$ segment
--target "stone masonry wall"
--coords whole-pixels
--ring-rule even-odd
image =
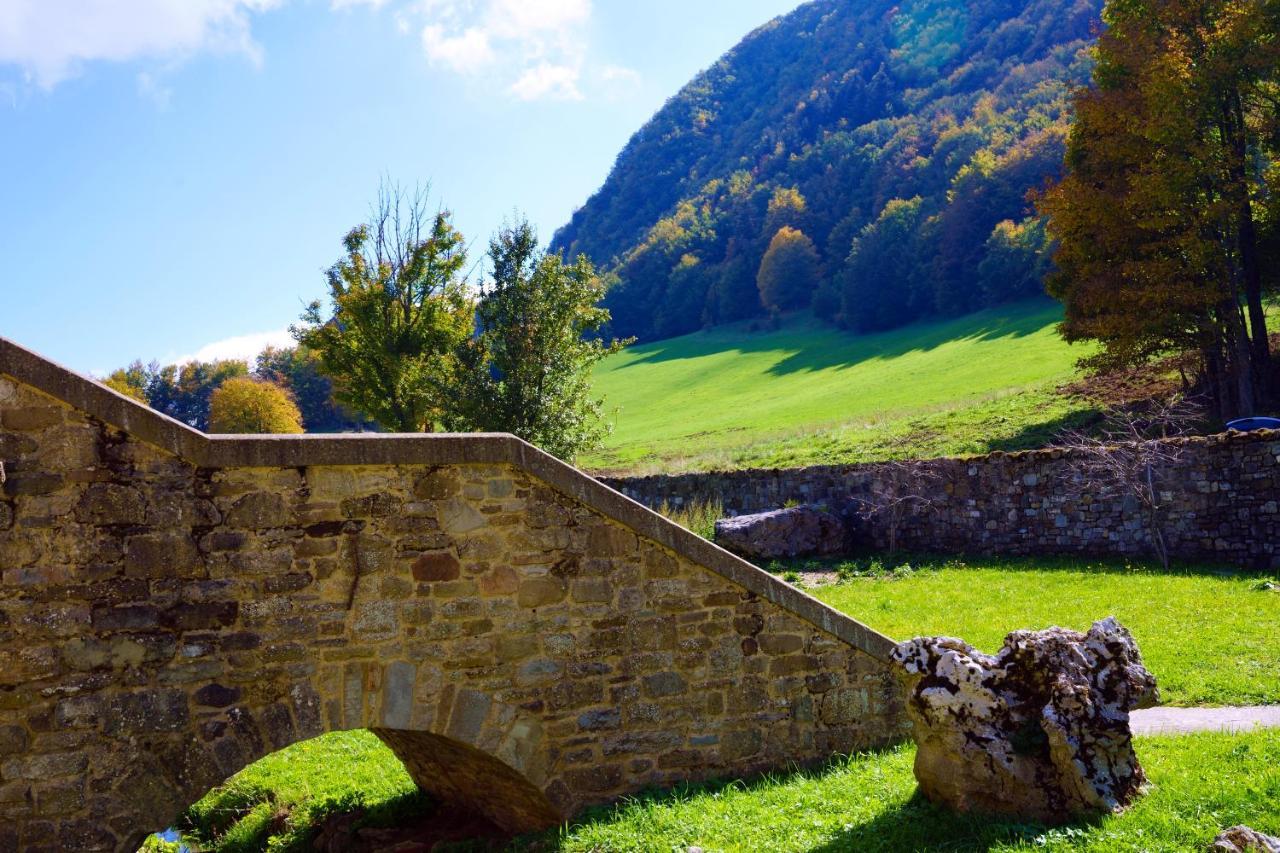
[[[993,555],[1027,555],[1148,556],[1151,552],[1150,537],[1134,502],[1091,495],[1073,497],[1065,484],[1072,474],[1072,459],[1058,449],[943,460],[930,463],[942,476],[941,503],[906,520],[899,534],[900,546],[924,552]],[[1231,563],[1247,568],[1280,569],[1280,431],[1186,439],[1185,462],[1161,474],[1168,513],[1167,534],[1173,556],[1180,559]],[[883,469],[873,465],[718,473],[603,480],[609,485],[650,507],[679,506],[692,501],[719,501],[730,516],[774,509],[788,503],[843,503],[878,490]],[[861,533],[866,544],[879,549],[888,546],[887,518],[872,519]]]
[[[420,785],[446,799],[481,811],[515,831],[539,827],[642,788],[784,767],[894,740],[904,731],[899,692],[886,663],[889,641],[655,518],[511,438],[418,439],[427,454],[444,445],[458,462],[352,464],[361,453],[384,453],[378,441],[209,442],[198,462],[144,441],[10,376],[0,375],[0,457],[6,472],[0,513],[0,850],[129,850],[209,789],[260,756],[323,732],[370,727],[395,749]],[[112,398],[116,419],[160,432],[179,429]],[[230,457],[276,459],[275,464],[213,463]],[[345,461],[292,465],[294,457]],[[109,393],[74,385],[75,396]]]

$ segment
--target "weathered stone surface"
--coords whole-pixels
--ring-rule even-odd
[[[803,506],[719,520],[715,525],[715,542],[725,548],[744,557],[762,559],[835,554],[845,549],[846,530],[839,517],[825,508],[817,506]]]
[[[1061,487],[1074,463],[1062,450],[999,452],[976,458],[931,460],[924,465],[942,483],[929,509],[895,520],[887,511],[855,525],[852,544],[887,549],[892,525],[898,547],[932,553],[1032,555],[1147,556],[1151,553],[1150,533],[1123,497],[1079,499]],[[1165,486],[1165,535],[1173,558],[1191,561],[1229,562],[1249,569],[1280,569],[1280,431],[1176,439],[1187,447],[1181,463],[1158,473]],[[714,502],[730,513],[744,515],[766,511],[790,501],[837,506],[860,501],[883,487],[884,467],[869,464],[602,479],[607,485],[652,508]]]
[[[6,581],[0,595],[0,849],[137,849],[140,832],[162,825],[218,782],[271,751],[326,731],[371,728],[391,743],[414,777],[438,800],[477,809],[511,830],[536,828],[644,788],[812,762],[896,739],[904,728],[897,687],[885,658],[889,643],[720,553],[703,565],[676,530],[526,447],[488,463],[509,439],[455,437],[225,440],[211,442],[130,408],[126,422],[147,428],[146,442],[24,385],[0,378],[0,408],[51,409],[57,416],[21,416],[22,431],[0,425],[14,496],[0,499],[0,550]],[[197,462],[185,455],[184,442],[204,443]],[[111,841],[85,833],[105,826]],[[0,372],[9,351],[0,339]]]
[[[1096,623],[1086,635],[1058,628],[1038,632],[1022,631],[1009,634],[999,655],[987,656],[955,638],[922,638],[900,644],[892,654],[908,686],[907,708],[918,749],[915,770],[923,794],[958,811],[997,814],[1051,823],[1122,808],[1138,796],[1146,779],[1132,747],[1129,711],[1154,704],[1158,695],[1154,678],[1145,668],[1131,634],[1111,618]]]
[[[1241,825],[1225,830],[1216,837],[1208,849],[1212,853],[1280,853],[1280,838],[1263,834],[1246,826]]]

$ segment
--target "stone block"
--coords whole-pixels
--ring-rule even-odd
[[[140,491],[134,487],[105,483],[94,483],[84,492],[75,509],[75,517],[82,523],[98,525],[140,525],[146,521],[146,503]]]
[[[565,600],[568,591],[565,582],[555,577],[544,577],[525,580],[520,584],[517,595],[517,601],[520,607],[532,609],[559,603]]]
[[[5,428],[21,432],[32,432],[46,429],[61,424],[63,420],[62,411],[58,408],[50,406],[28,406],[24,407],[5,408],[0,413],[0,422]]]
[[[128,537],[125,543],[125,574],[131,577],[161,578],[166,577],[199,577],[205,570],[196,545],[189,535],[181,533],[150,533]]]
[[[256,491],[242,496],[226,511],[224,522],[228,527],[249,530],[260,530],[288,526],[292,521],[292,515],[283,497],[275,493],[264,491]]]
[[[651,698],[657,698],[673,696],[684,694],[687,690],[687,685],[683,677],[674,672],[663,672],[644,676],[642,680],[644,687],[645,694]]]
[[[210,708],[224,708],[232,706],[241,699],[241,690],[236,687],[230,687],[217,684],[209,684],[197,690],[193,695],[193,699],[198,706]]]
[[[435,552],[422,555],[416,559],[412,567],[412,572],[414,580],[419,582],[428,583],[457,580],[461,574],[461,565],[457,557],[448,552]]]

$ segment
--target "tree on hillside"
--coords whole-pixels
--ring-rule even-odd
[[[1067,155],[1068,174],[1040,201],[1058,245],[1050,290],[1067,305],[1063,331],[1069,340],[1098,340],[1103,348],[1089,363],[1096,368],[1134,366],[1171,351],[1197,351],[1219,417],[1251,414],[1276,402],[1275,385],[1262,298],[1280,282],[1280,269],[1262,262],[1278,225],[1269,208],[1280,188],[1278,119],[1280,76],[1280,4],[1272,0],[1113,0],[1105,10],[1107,27],[1098,45],[1094,87],[1079,94]]]
[[[808,304],[818,283],[820,259],[812,240],[799,230],[784,225],[774,236],[761,262],[757,277],[757,285],[761,303],[765,308],[784,310],[799,308]]]
[[[449,211],[428,213],[426,191],[406,192],[399,187],[383,185],[369,222],[353,229],[344,240],[346,255],[327,272],[331,309],[325,313],[319,300],[311,304],[292,331],[299,343],[317,355],[325,373],[333,380],[336,400],[367,415],[388,430],[400,432],[432,431],[445,413],[448,402],[444,390],[454,352],[471,333],[473,305],[464,281],[466,254],[463,236],[454,228]]]
[[[985,256],[978,267],[978,282],[982,293],[989,304],[1044,294],[1044,281],[1051,268],[1051,251],[1043,218],[1031,218],[1019,223],[1007,220],[998,223],[986,241]]]
[[[287,390],[296,403],[308,433],[338,433],[364,431],[370,429],[372,425],[336,402],[333,397],[333,383],[324,373],[318,357],[308,349],[302,346],[283,348],[269,347],[257,356],[254,373],[257,378],[271,382]]]
[[[540,252],[535,232],[526,221],[501,231],[491,242],[492,281],[483,287],[477,310],[479,323],[478,336],[462,345],[454,405],[444,419],[449,429],[510,432],[561,458],[569,459],[598,445],[608,431],[600,401],[591,397],[590,367],[628,342],[605,343],[593,336],[610,320],[608,311],[597,306],[604,289],[590,262],[583,256],[567,267],[558,255]]]
[[[247,376],[249,372],[246,363],[236,360],[221,360],[212,362],[194,361],[150,371],[145,396],[152,408],[202,431],[208,431],[210,402],[213,392],[228,380]]]
[[[146,366],[140,361],[135,361],[125,368],[115,370],[106,378],[102,381],[105,385],[122,394],[145,404],[148,403],[147,390],[151,376],[159,370],[158,365]]]
[[[866,226],[855,240],[842,274],[843,317],[850,327],[859,332],[877,331],[902,325],[924,313],[929,302],[929,285],[922,281],[918,264],[920,236],[926,218],[923,199],[917,197],[910,199],[892,199],[885,207],[876,221]]]
[[[298,434],[303,432],[302,418],[297,406],[284,389],[270,382],[248,378],[240,377],[227,380],[211,394],[208,431],[217,434]]]

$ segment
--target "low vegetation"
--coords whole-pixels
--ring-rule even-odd
[[[359,825],[369,827],[393,826],[403,820],[427,813],[432,805],[417,787],[397,757],[369,731],[339,732],[291,746],[256,762],[192,806],[182,820],[183,842],[196,849],[232,853],[309,850],[316,831],[329,816],[364,811]],[[166,849],[152,841],[152,850]]]
[[[915,561],[888,568],[874,562],[787,563],[776,566],[779,571],[798,571],[802,578],[816,568],[843,580],[814,590],[815,596],[895,639],[934,634],[961,637],[983,651],[994,653],[1010,630],[1059,626],[1083,631],[1098,618],[1113,615],[1133,632],[1148,668],[1157,676],[1163,703],[1182,706],[1280,704],[1280,597],[1264,577],[1206,568],[1179,568],[1167,573],[1146,565],[1123,565],[1042,559],[1030,560]]]
[[[602,449],[581,460],[589,469],[613,473],[645,473],[857,462],[977,453],[1042,446],[1063,429],[1097,418],[1097,407],[1086,396],[1058,390],[1078,378],[1074,363],[1090,349],[1065,345],[1055,330],[1062,310],[1045,300],[1032,300],[950,321],[917,324],[900,330],[861,336],[841,332],[797,314],[775,332],[753,333],[741,326],[724,327],[658,343],[632,347],[603,361],[594,371],[595,390],[615,412],[615,429]]]
[[[1235,736],[1214,734],[1138,740],[1138,751],[1153,784],[1150,794],[1129,811],[1100,821],[1054,829],[975,817],[955,817],[917,797],[911,769],[915,749],[909,745],[837,760],[817,771],[778,774],[756,781],[699,785],[639,797],[612,808],[593,810],[569,828],[513,842],[508,849],[554,852],[684,850],[695,845],[709,851],[895,851],[918,850],[983,851],[1041,850],[1060,851],[1166,851],[1203,849],[1220,829],[1245,821],[1265,832],[1280,832],[1280,731]],[[377,818],[426,814],[430,811],[393,754],[368,732],[331,735],[286,749],[252,766],[191,809],[192,840],[209,851],[306,851],[324,818],[358,806]],[[488,849],[458,845],[455,850]]]

